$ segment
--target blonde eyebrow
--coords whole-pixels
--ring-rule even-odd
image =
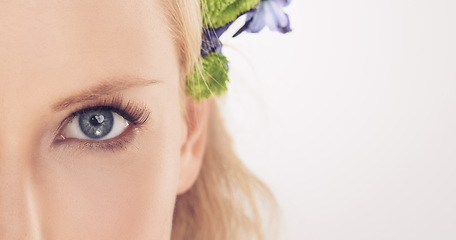
[[[146,86],[160,82],[156,80],[151,80],[143,78],[137,77],[125,76],[127,77],[121,77],[104,79],[102,82],[88,89],[81,91],[81,92],[65,98],[52,105],[52,110],[55,112],[61,111],[66,109],[73,105],[101,98],[105,96],[112,95],[131,88],[136,87]]]

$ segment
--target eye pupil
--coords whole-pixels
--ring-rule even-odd
[[[114,119],[113,115],[111,111],[99,110],[94,110],[81,114],[79,117],[79,126],[81,130],[84,134],[90,138],[96,139],[101,138],[107,135],[112,129],[114,123]]]
[[[102,124],[104,120],[104,116],[102,115],[96,115],[92,116],[90,120],[90,124],[93,126],[98,126]]]

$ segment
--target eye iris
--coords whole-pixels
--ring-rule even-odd
[[[98,111],[92,111],[84,113],[79,116],[79,124],[80,128],[84,134],[90,138],[98,139],[103,137],[107,135],[112,130],[113,126],[114,119],[113,115],[111,111],[106,111],[100,110]]]

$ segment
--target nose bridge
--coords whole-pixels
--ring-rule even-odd
[[[24,87],[20,78],[14,81],[14,78],[7,78],[0,90],[0,165],[2,161],[2,158],[11,159],[29,154],[30,152],[30,148],[34,148],[33,142],[38,135],[36,126],[39,126],[38,121],[41,120],[36,117],[40,115],[39,105],[40,99],[32,91],[31,87]]]
[[[35,112],[29,110],[19,104],[14,105],[14,103],[4,109],[0,109],[0,174],[2,166],[8,166],[8,168],[14,168],[11,166],[24,165],[32,161],[38,149],[39,135],[40,134],[38,126],[40,125],[35,122],[39,121],[35,116]],[[27,166],[21,166],[22,168]]]
[[[35,205],[35,195],[33,191],[33,179],[32,174],[34,157],[36,153],[34,145],[33,130],[27,127],[31,121],[23,117],[23,111],[8,110],[4,108],[0,113],[7,115],[0,123],[0,239],[36,239],[38,235],[37,212]],[[15,116],[18,119],[14,120]]]
[[[35,203],[27,171],[20,169],[19,164],[0,164],[0,239],[34,239],[38,234],[38,227],[36,215]]]

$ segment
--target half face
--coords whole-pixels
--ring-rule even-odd
[[[175,198],[178,191],[182,148],[187,136],[186,126],[181,115],[179,88],[179,62],[161,4],[158,0],[60,1],[16,1],[0,1],[0,235],[0,239],[159,239],[169,239]]]

